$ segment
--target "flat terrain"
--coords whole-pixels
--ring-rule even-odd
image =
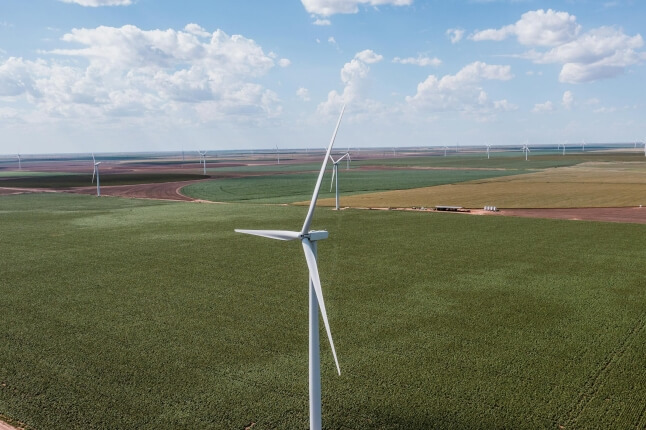
[[[174,429],[178,428],[253,429],[300,428],[307,427],[307,270],[299,245],[236,234],[234,228],[298,229],[306,211],[304,207],[248,204],[210,205],[51,193],[0,196],[2,328],[0,332],[0,413],[35,429],[81,429],[104,428]],[[323,418],[326,428],[362,429],[461,428],[644,428],[646,424],[646,376],[642,370],[646,346],[646,292],[643,287],[644,225],[394,211],[334,211],[318,208],[312,228],[327,228],[331,237],[319,244],[319,263],[328,312],[343,374],[337,377],[329,348],[322,337]]]
[[[501,208],[539,208],[614,207],[646,205],[646,162],[614,162],[600,163],[586,163],[569,167],[553,168],[525,174],[463,182],[424,188],[373,193],[343,197],[342,205],[353,207],[433,207],[437,205],[451,205],[469,208],[482,208],[489,205]],[[333,198],[320,200],[320,205],[329,206],[334,205]]]

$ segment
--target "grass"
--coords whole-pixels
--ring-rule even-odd
[[[251,177],[205,181],[183,187],[182,193],[194,198],[224,202],[285,203],[297,202],[311,198],[312,184],[316,177],[316,173],[308,174],[292,174]],[[472,180],[519,174],[521,171],[490,170],[356,170],[339,168],[340,188],[344,195],[386,190],[398,190],[466,181]],[[320,197],[335,195],[328,190],[332,174],[328,172],[324,178]]]
[[[0,413],[38,429],[138,428],[143,429],[201,428],[242,429],[254,422],[254,429],[303,428],[307,427],[307,270],[299,244],[235,234],[233,228],[298,229],[307,209],[301,207],[193,204],[49,194],[0,197],[2,325],[0,329]],[[329,318],[343,373],[337,377],[328,345],[322,340],[323,420],[325,428],[359,429],[464,428],[642,428],[646,423],[643,357],[646,352],[646,300],[641,263],[646,226],[638,225],[382,211],[330,211],[319,207],[312,228],[328,228],[331,237],[319,245],[320,269]]]
[[[376,165],[406,167],[418,166],[439,167],[480,168],[527,169],[544,169],[548,168],[570,166],[586,162],[604,161],[623,162],[637,161],[642,162],[644,158],[643,153],[617,153],[601,152],[569,153],[564,156],[553,152],[531,152],[526,162],[522,151],[506,152],[491,152],[490,159],[486,159],[486,153],[470,153],[450,154],[445,157],[440,155],[425,157],[409,157],[362,160],[356,161],[356,165]]]
[[[54,174],[43,176],[30,176],[0,180],[0,187],[31,188],[62,188],[88,186],[92,186],[91,182],[92,178],[92,174]],[[101,185],[125,185],[145,183],[156,183],[194,180],[207,178],[208,176],[196,174],[152,173],[118,174],[109,174],[101,173],[100,176]]]

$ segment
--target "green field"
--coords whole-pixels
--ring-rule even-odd
[[[167,429],[190,428],[239,429],[307,428],[307,270],[300,245],[235,234],[233,228],[299,228],[307,208],[257,205],[176,203],[61,194],[0,196],[2,323],[0,327],[0,416],[35,429]],[[646,424],[646,376],[642,370],[646,347],[646,296],[643,261],[646,226],[641,225],[382,211],[334,211],[318,208],[312,228],[327,228],[331,238],[319,244],[320,270],[328,313],[342,371],[337,377],[328,345],[322,333],[323,423],[329,429],[512,428],[644,428]]]
[[[224,202],[286,203],[303,201],[311,197],[312,185],[316,180],[317,172],[306,174],[289,174],[212,180],[188,185],[182,189],[182,193],[191,197],[206,200]],[[339,168],[339,184],[344,196],[379,191],[408,189],[511,175],[515,175],[525,172],[521,170],[459,170],[362,170]],[[334,192],[330,192],[331,171],[328,171],[324,177],[320,196],[322,198],[334,196]]]

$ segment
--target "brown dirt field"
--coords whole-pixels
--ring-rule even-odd
[[[505,209],[498,212],[486,212],[485,214],[508,216],[538,218],[578,220],[629,223],[633,223],[646,224],[646,208],[642,207],[624,207],[622,208],[571,208],[549,209]]]
[[[193,183],[200,182],[198,179],[194,181],[184,181],[163,183],[143,184],[112,186],[101,186],[101,196],[107,196],[133,198],[157,199],[164,200],[187,201],[198,201],[180,193],[180,189],[185,186]],[[96,187],[80,187],[64,191],[67,192],[92,195],[96,193]]]

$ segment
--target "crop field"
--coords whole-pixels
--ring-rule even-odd
[[[0,179],[0,187],[31,188],[58,188],[81,187],[92,186],[92,174],[63,174],[47,172],[43,174],[33,174],[34,172],[30,172],[32,174],[4,179]],[[108,174],[100,173],[100,181],[102,186],[135,184],[142,183],[155,183],[201,179],[206,177],[198,174],[158,173],[128,173]]]
[[[303,174],[292,174],[261,176],[204,181],[187,186],[182,189],[183,194],[199,199],[224,202],[287,203],[302,201],[311,197],[312,184],[316,179],[318,172]],[[518,170],[475,170],[471,169],[431,170],[348,170],[339,166],[339,183],[344,195],[386,190],[398,190],[495,177],[520,174]],[[335,195],[330,191],[331,173],[327,172],[322,184],[321,197]]]
[[[646,162],[591,162],[569,167],[554,168],[525,174],[470,181],[432,187],[348,196],[343,196],[341,200],[343,206],[362,207],[399,207],[447,205],[454,205],[472,208],[481,208],[488,205],[506,208],[556,208],[579,207],[613,207],[646,205]],[[333,197],[318,201],[320,205],[331,206],[335,205]]]
[[[175,429],[179,428],[272,429],[307,428],[307,269],[299,245],[236,234],[234,228],[297,229],[307,209],[296,206],[180,203],[61,194],[30,194],[0,197],[2,327],[0,331],[0,417],[33,429]],[[646,424],[646,375],[642,369],[646,348],[646,296],[643,261],[646,226],[640,225],[387,211],[334,211],[318,208],[312,228],[327,228],[331,237],[319,244],[319,265],[328,313],[342,372],[338,377],[324,334],[321,338],[323,423],[329,429],[495,428],[644,428]]]

